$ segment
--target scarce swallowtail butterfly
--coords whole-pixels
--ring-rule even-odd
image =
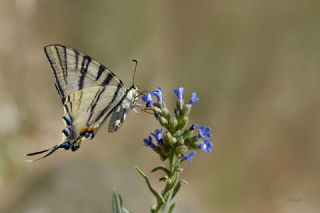
[[[55,86],[61,98],[64,110],[63,120],[66,126],[62,131],[63,135],[62,142],[49,149],[44,150],[27,154],[27,156],[33,156],[43,154],[43,156],[34,160],[26,160],[29,162],[45,158],[61,148],[67,150],[75,151],[81,146],[81,141],[87,138],[93,139],[96,133],[106,119],[110,116],[110,121],[108,127],[108,132],[115,132],[120,128],[126,117],[127,112],[134,107],[139,95],[137,87],[133,84],[130,88],[126,88],[123,84],[121,80],[117,78],[115,74],[104,66],[89,56],[69,47],[63,45],[56,44],[46,46],[44,50],[50,65],[55,81]]]

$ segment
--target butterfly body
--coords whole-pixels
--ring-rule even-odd
[[[80,147],[82,141],[87,138],[93,139],[96,133],[107,118],[111,116],[108,128],[108,132],[115,132],[120,128],[125,119],[127,112],[135,106],[135,103],[138,99],[138,89],[134,85],[127,89],[123,84],[122,81],[118,79],[114,73],[109,70],[104,66],[90,57],[72,48],[57,44],[46,46],[44,50],[50,64],[55,80],[55,86],[61,98],[64,110],[64,114],[62,118],[66,126],[62,131],[63,141],[50,149],[27,154],[27,156],[37,155],[42,153],[46,153],[41,159],[50,155],[60,148],[75,151]]]

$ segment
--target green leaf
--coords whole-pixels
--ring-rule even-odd
[[[181,187],[181,181],[178,181],[178,182],[174,188],[173,191],[172,196],[172,200],[180,189]]]
[[[175,206],[175,203],[172,203],[168,211],[168,213],[172,213]]]
[[[122,210],[122,205],[121,196],[119,195],[114,191],[112,193],[112,205],[113,213],[123,213]]]
[[[164,176],[164,177],[159,178],[159,181],[162,182],[166,182],[168,180],[168,176]]]
[[[122,208],[122,212],[125,213],[130,213],[130,211],[123,207]]]
[[[160,202],[165,203],[165,201],[163,197],[154,189],[152,187],[147,177],[140,168],[136,167],[135,167],[138,173],[143,177],[146,182],[149,189],[153,194],[156,198],[156,199],[162,201]]]
[[[162,170],[165,174],[166,172],[167,177],[168,176],[170,175],[170,171],[163,165],[160,165],[156,167],[151,170],[151,172],[155,172],[159,170]]]

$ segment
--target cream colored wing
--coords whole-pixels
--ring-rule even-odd
[[[97,86],[84,89],[73,93],[68,96],[64,105],[65,110],[64,121],[66,117],[72,122],[66,122],[66,127],[70,129],[70,133],[66,135],[68,140],[75,140],[80,137],[84,135],[86,131],[92,131],[93,135],[96,132],[104,121],[114,109],[114,108],[118,106],[126,95],[126,91],[119,84],[118,87],[110,86]]]
[[[44,48],[45,53],[51,66],[52,71],[55,78],[55,86],[59,93],[63,103],[65,102],[65,98],[70,94],[76,91],[84,89],[89,87],[96,86],[121,85],[123,87],[122,81],[118,79],[114,73],[106,68],[105,66],[93,59],[89,56],[78,51],[72,48],[58,44],[53,45],[49,45]]]

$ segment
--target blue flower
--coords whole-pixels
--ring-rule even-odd
[[[150,92],[151,95],[156,97],[158,102],[161,103],[162,103],[163,100],[162,95],[162,88],[158,87],[156,89]]]
[[[156,140],[158,144],[162,144],[163,142],[162,133],[162,129],[156,129],[154,133],[152,132],[151,134]]]
[[[207,139],[212,136],[211,131],[212,130],[208,127],[202,126],[199,128],[199,132],[198,137],[201,138],[205,138]]]
[[[198,125],[196,124],[192,124],[190,128],[190,130],[194,130],[198,128]]]
[[[142,96],[142,101],[146,103],[147,107],[149,106],[153,106],[153,104],[152,95],[149,93],[145,94],[147,95]]]
[[[212,144],[213,146],[212,142],[208,141],[210,140],[206,140],[202,142],[199,146],[200,149],[205,152],[211,152],[212,150]]]
[[[178,88],[174,88],[173,91],[177,97],[179,102],[180,101],[183,99],[183,94],[184,88],[182,87]]]
[[[182,161],[187,160],[191,162],[192,162],[193,156],[194,158],[195,153],[196,152],[192,151],[191,152],[185,155],[182,159]]]
[[[193,93],[192,91],[191,97],[188,103],[191,104],[192,104],[199,101],[199,99],[194,91]]]
[[[144,145],[151,148],[152,149],[154,149],[156,147],[154,143],[153,145],[152,138],[150,135],[148,138],[144,138]]]

